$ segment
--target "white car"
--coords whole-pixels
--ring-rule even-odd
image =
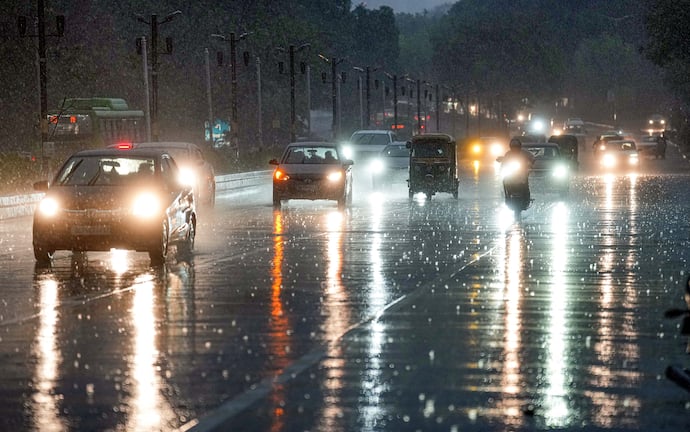
[[[379,155],[382,150],[387,146],[397,141],[395,133],[388,130],[359,130],[354,132],[348,141],[342,145],[343,155],[347,158],[356,161],[370,159]]]

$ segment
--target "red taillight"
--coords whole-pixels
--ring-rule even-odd
[[[131,143],[120,143],[116,144],[116,149],[121,150],[129,150],[133,148],[133,144]]]
[[[75,124],[77,123],[77,119],[76,116],[72,115],[74,116],[70,116],[69,120],[70,124]]]

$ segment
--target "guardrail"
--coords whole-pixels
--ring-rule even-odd
[[[271,170],[270,170],[216,176],[216,190],[221,191],[240,190],[267,184],[270,180],[272,172]],[[43,197],[44,193],[34,193],[30,194],[9,196],[0,196],[0,219],[5,219],[30,215],[33,214],[36,203]]]

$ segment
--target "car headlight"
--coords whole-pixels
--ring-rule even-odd
[[[379,174],[383,172],[385,167],[383,161],[380,159],[375,159],[371,162],[370,167],[370,171],[374,174]]]
[[[341,180],[343,176],[343,175],[342,171],[336,171],[332,172],[327,175],[327,179],[332,182],[336,182]]]
[[[502,155],[504,152],[502,147],[501,144],[497,143],[493,143],[491,146],[491,154],[496,157]]]
[[[553,174],[553,176],[558,179],[563,179],[567,177],[569,172],[568,166],[564,164],[559,164],[554,167]]]
[[[142,193],[136,196],[132,204],[132,215],[144,218],[150,218],[160,214],[161,206],[159,197],[152,193],[146,192],[147,193]]]
[[[617,161],[615,157],[611,154],[607,153],[602,156],[601,162],[604,167],[613,167],[616,165]]]
[[[346,145],[342,147],[342,151],[345,158],[348,159],[353,159],[354,153],[354,151],[351,146],[347,145]]]
[[[191,169],[186,167],[181,167],[179,170],[179,179],[181,184],[188,186],[192,186],[196,185],[197,180],[195,172]]]
[[[53,217],[57,214],[60,207],[58,201],[50,197],[46,197],[40,201],[38,208],[39,213],[43,216],[48,217]]]

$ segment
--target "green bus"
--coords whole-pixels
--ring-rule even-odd
[[[141,110],[131,110],[124,99],[96,97],[98,98],[66,98],[59,109],[48,112],[48,140],[54,143],[56,149],[75,151],[87,148],[99,148],[122,142],[137,142],[146,141],[145,113]]]

